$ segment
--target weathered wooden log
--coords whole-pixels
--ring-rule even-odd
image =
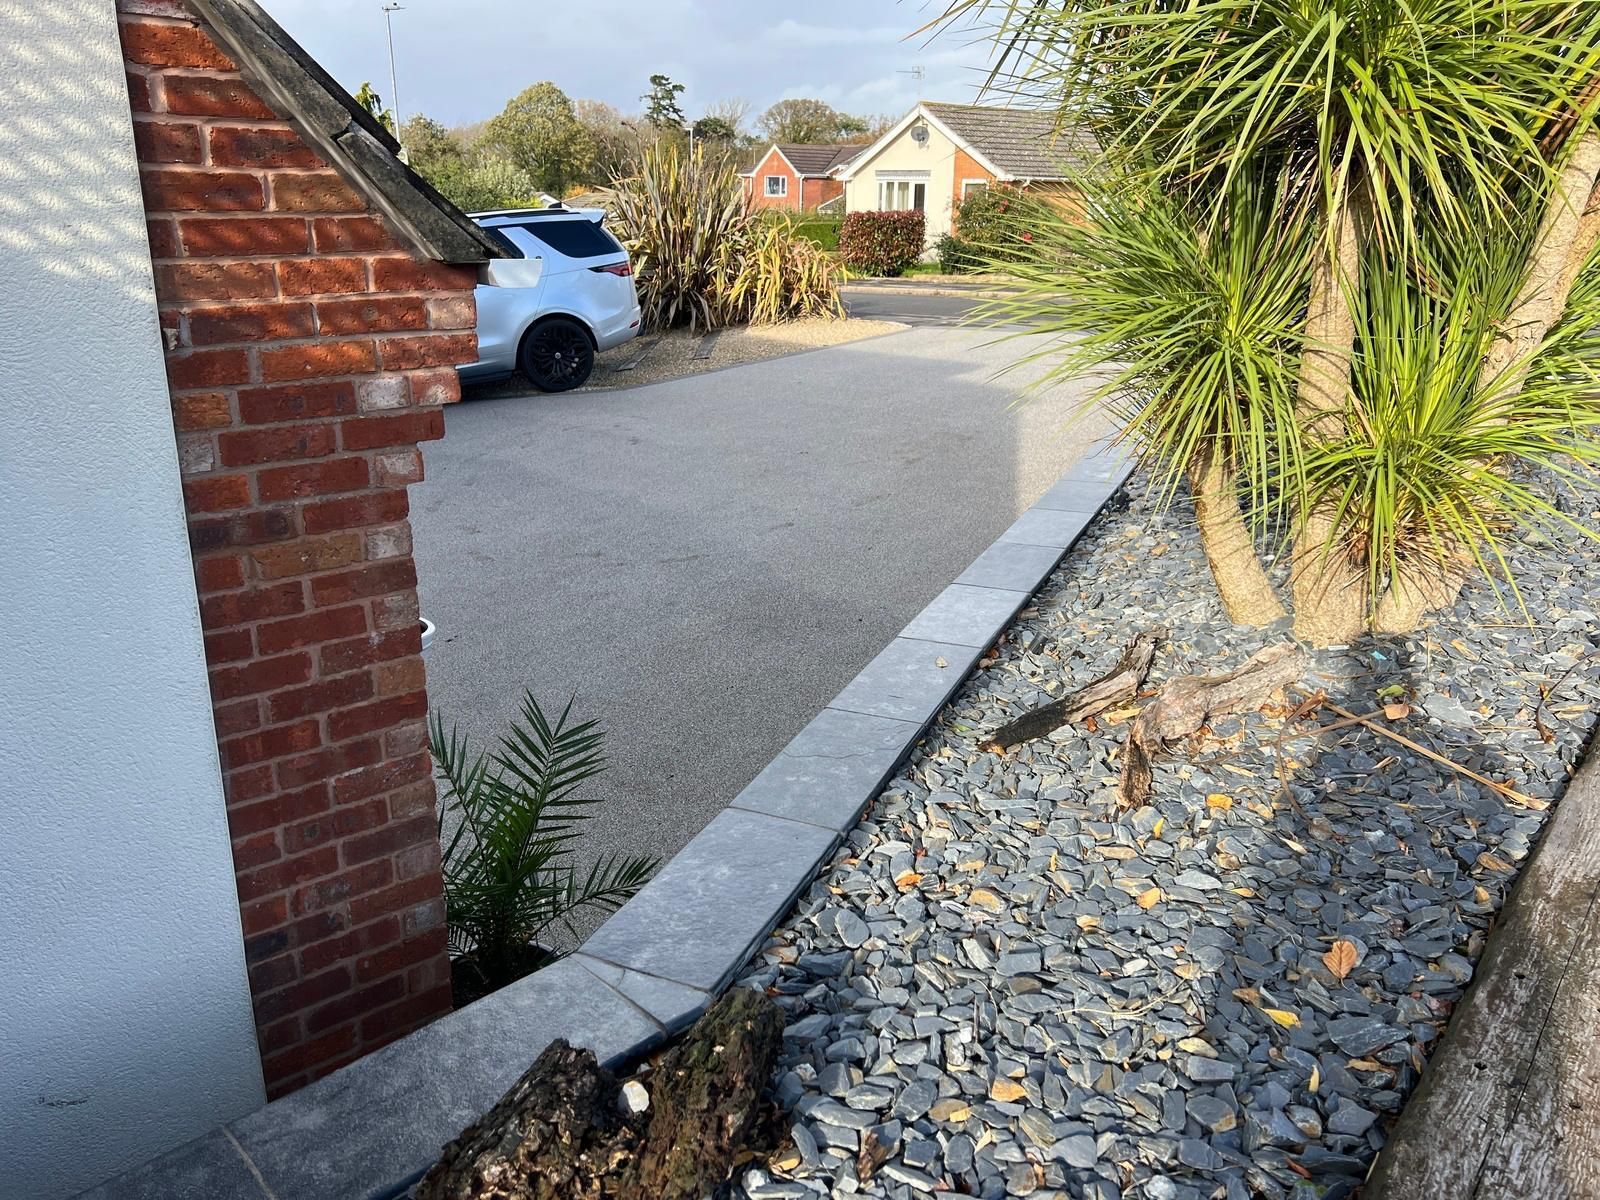
[[[1164,631],[1152,631],[1138,634],[1124,649],[1115,666],[1108,672],[1079,690],[1026,713],[998,729],[979,746],[983,750],[1001,752],[1013,746],[1044,736],[1065,725],[1080,722],[1134,697],[1143,683],[1152,665],[1156,646],[1165,635]]]
[[[1124,747],[1122,772],[1119,784],[1119,802],[1124,809],[1141,806],[1149,796],[1151,785],[1150,757],[1171,741],[1196,733],[1213,717],[1260,708],[1272,692],[1301,678],[1310,663],[1307,654],[1294,643],[1281,643],[1259,651],[1234,671],[1212,676],[1183,676],[1167,681],[1135,719]]]
[[[727,994],[660,1059],[654,1072],[637,1080],[649,1095],[649,1109],[635,1114],[618,1103],[622,1085],[585,1050],[575,1049],[562,1040],[552,1043],[498,1103],[447,1147],[417,1187],[416,1200],[699,1200],[726,1181],[757,1122],[761,1092],[781,1047],[783,1012],[762,993],[738,987]]]

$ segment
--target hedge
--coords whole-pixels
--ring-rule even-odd
[[[883,276],[898,275],[921,257],[925,246],[925,215],[919,211],[852,212],[846,216],[840,231],[839,252],[847,268],[856,273]]]

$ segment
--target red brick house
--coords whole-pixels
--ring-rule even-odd
[[[39,839],[82,826],[60,868],[73,879],[27,960],[8,964],[0,1004],[13,1018],[0,1043],[13,1094],[37,1093],[25,1112],[0,1111],[0,1137],[18,1195],[66,1194],[329,1072],[450,1010],[449,971],[407,488],[423,477],[420,443],[443,436],[442,407],[460,398],[454,366],[476,358],[474,284],[497,246],[398,159],[396,142],[251,0],[117,0],[116,5],[14,6],[0,14],[7,77],[27,73],[30,126],[8,119],[0,159],[34,164],[36,218],[15,207],[1,218],[9,300],[48,326],[47,363],[2,346],[10,382],[38,409],[0,453],[0,477],[38,481],[4,500],[14,529],[3,618],[35,648],[0,691],[17,712],[42,705],[81,778],[67,786],[9,773],[42,823],[0,854],[9,918],[28,925]],[[75,972],[59,1015],[35,999],[60,971]],[[47,501],[53,478],[29,473],[52,460],[63,499]],[[44,401],[60,378],[72,380],[71,403]],[[81,484],[67,484],[82,454],[94,456]],[[0,744],[20,732],[0,718]],[[116,634],[129,610],[141,623]]]
[[[843,184],[831,174],[835,169],[854,158],[864,147],[857,145],[813,144],[775,144],[771,145],[754,166],[743,172],[745,198],[752,207],[793,211],[811,211],[843,196]]]

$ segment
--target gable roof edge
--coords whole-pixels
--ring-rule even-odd
[[[833,177],[843,181],[851,180],[860,169],[880,154],[909,127],[918,116],[935,126],[953,143],[976,160],[999,181],[1012,182],[1012,174],[1001,169],[976,147],[959,135],[929,110],[924,102],[919,101],[908,113],[858,155],[830,172]]]

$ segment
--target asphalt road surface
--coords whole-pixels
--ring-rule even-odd
[[[880,286],[876,287],[845,287],[842,293],[849,315],[856,318],[893,321],[914,325],[957,326],[981,302],[978,298],[960,295],[929,295]]]
[[[607,729],[611,771],[585,786],[608,800],[586,831],[584,859],[615,850],[670,856],[693,836],[927,603],[1048,487],[1105,425],[1097,415],[1065,429],[1076,392],[1059,389],[1014,409],[1025,375],[995,376],[1027,343],[994,345],[994,334],[923,328],[624,391],[468,399],[446,411],[447,438],[425,447],[427,481],[412,491],[422,610],[441,630],[426,659],[432,701],[482,747],[497,735],[529,686],[549,709],[576,695],[575,714],[599,718]]]

